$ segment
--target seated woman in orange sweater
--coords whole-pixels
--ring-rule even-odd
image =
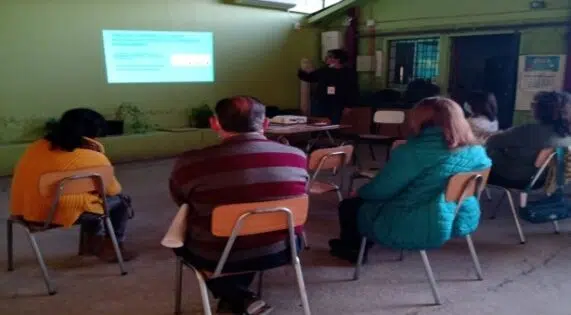
[[[52,198],[43,197],[38,190],[32,187],[37,187],[41,175],[51,172],[69,171],[101,166],[111,165],[104,153],[103,145],[93,139],[103,134],[105,127],[105,119],[98,113],[90,109],[78,108],[65,112],[58,123],[52,128],[45,137],[31,144],[20,159],[15,169],[12,181],[10,207],[12,214],[23,217],[26,221],[41,223],[46,220],[51,206]],[[100,216],[103,212],[102,205],[98,196],[88,193],[61,196],[52,224],[69,227],[77,223],[81,224],[86,234],[85,244],[88,253],[96,255],[102,259],[111,262],[116,260],[115,254],[111,240],[105,236],[105,230]],[[135,254],[125,250],[122,245],[127,221],[129,217],[128,209],[121,195],[121,186],[115,177],[111,184],[107,185],[107,201],[110,208],[110,217],[125,260],[133,259]]]

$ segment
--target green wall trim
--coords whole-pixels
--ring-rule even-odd
[[[218,138],[215,133],[207,129],[199,129],[194,131],[182,132],[151,132],[143,134],[139,134],[108,137],[100,139],[106,150],[106,154],[113,163],[165,158],[173,157],[189,150],[201,148],[218,143]],[[0,145],[0,176],[7,176],[12,174],[13,169],[20,157],[26,149],[29,143]]]

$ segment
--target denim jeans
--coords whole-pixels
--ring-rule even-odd
[[[106,198],[109,208],[109,216],[118,241],[120,243],[124,241],[126,228],[129,215],[128,208],[124,206],[120,196],[119,195]],[[85,212],[80,215],[77,221],[81,226],[84,232],[91,235],[105,236],[106,232],[101,215],[95,213]]]

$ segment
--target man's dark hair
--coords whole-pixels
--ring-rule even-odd
[[[328,51],[328,55],[333,58],[339,60],[341,64],[346,64],[348,61],[349,60],[348,55],[346,51],[342,49],[333,49]]]
[[[262,130],[265,117],[265,106],[256,98],[248,96],[234,96],[236,97],[226,98],[221,100],[216,104],[215,113],[221,126],[224,131],[239,133],[256,132]]]
[[[536,120],[542,124],[553,126],[555,132],[562,137],[571,136],[571,98],[569,94],[564,92],[554,92],[540,92],[535,95],[532,105],[532,109]]]
[[[57,123],[50,129],[45,137],[50,143],[52,148],[71,152],[83,145],[84,141],[84,137],[91,138],[101,137],[105,134],[106,124],[105,118],[100,114],[92,109],[84,108],[77,108],[66,111]]]
[[[415,79],[408,84],[406,90],[404,94],[404,99],[407,104],[415,104],[426,98],[435,97],[440,95],[440,87],[433,83],[429,80],[423,79]]]

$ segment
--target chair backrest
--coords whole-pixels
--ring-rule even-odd
[[[346,126],[351,126],[348,128],[343,128],[339,131],[343,134],[353,135],[366,134],[370,133],[371,129],[372,119],[372,109],[369,107],[355,107],[353,108],[345,108],[343,111],[340,124]]]
[[[451,177],[446,188],[446,201],[451,202],[457,202],[459,206],[466,197],[474,196],[478,197],[485,187],[490,172],[490,168],[479,171],[460,173]]]
[[[404,111],[398,110],[377,110],[374,114],[373,118],[373,122],[377,124],[401,124],[405,122],[405,118],[406,116]]]
[[[339,147],[327,148],[319,149],[312,152],[309,157],[308,169],[311,171],[316,171],[338,169],[350,163],[354,148],[352,145],[337,146]]]
[[[555,154],[555,149],[553,148],[547,148],[540,151],[535,161],[535,167],[540,168],[548,163]]]
[[[230,237],[235,226],[242,217],[248,215],[243,219],[241,228],[236,235],[239,236],[259,234],[276,231],[287,230],[289,226],[287,211],[290,211],[293,216],[293,221],[294,227],[305,224],[308,214],[309,200],[307,195],[303,195],[290,198],[270,201],[238,204],[224,205],[219,206],[213,209],[211,230],[212,234],[219,237]]]
[[[45,197],[55,197],[58,193],[62,195],[83,193],[95,191],[104,190],[104,187],[112,181],[114,176],[114,170],[112,166],[101,166],[99,167],[87,168],[69,171],[53,172],[44,174],[40,177],[39,184],[39,190],[41,195]],[[100,187],[97,178],[101,179],[102,187]]]

